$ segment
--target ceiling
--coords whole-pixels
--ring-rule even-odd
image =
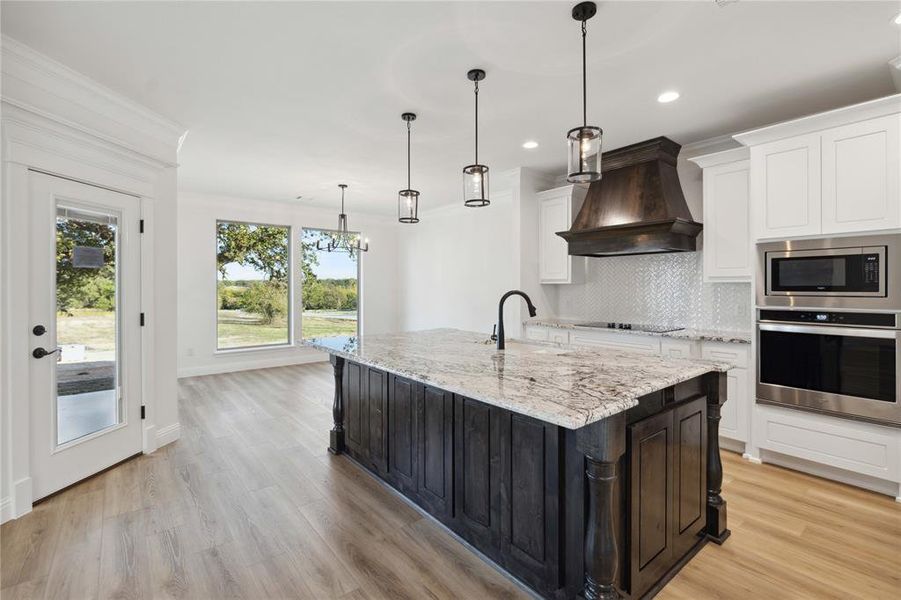
[[[565,132],[581,121],[579,25],[569,17],[571,2],[96,2],[2,2],[2,31],[179,123],[190,131],[179,155],[179,189],[336,207],[338,182],[348,182],[348,212],[394,213],[397,190],[405,186],[405,126],[399,114],[410,110],[420,115],[413,125],[413,187],[422,191],[421,210],[462,201],[461,168],[473,161],[473,94],[465,72],[475,66],[488,71],[480,93],[480,158],[494,173],[522,165],[556,174],[565,168]],[[600,2],[597,16],[588,23],[589,123],[604,127],[606,150],[663,134],[683,144],[894,93],[887,61],[901,54],[901,28],[891,22],[901,2],[734,2],[721,5],[710,2]],[[656,102],[658,94],[676,88],[682,97],[669,105]],[[522,149],[525,140],[539,141],[537,150]]]

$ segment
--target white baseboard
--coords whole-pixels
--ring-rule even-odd
[[[180,436],[180,423],[176,423],[157,429],[156,434],[156,443],[158,448],[178,440]]]
[[[12,499],[8,496],[0,499],[0,523],[4,523],[12,518]]]
[[[250,352],[243,355],[237,353],[229,354],[230,361],[226,362],[213,362],[208,364],[185,367],[178,367],[178,377],[182,378],[259,369],[321,362],[328,359],[328,355],[320,352],[314,352],[309,354],[258,358],[254,359]],[[236,356],[241,356],[243,360],[237,361]]]
[[[721,450],[726,450],[740,454],[744,453],[746,446],[745,442],[743,442],[720,436],[719,441]]]
[[[895,497],[899,494],[899,483],[861,474],[831,466],[817,463],[803,459],[786,455],[766,449],[760,449],[760,462],[772,464],[831,480]]]

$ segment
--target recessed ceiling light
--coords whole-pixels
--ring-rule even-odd
[[[901,12],[899,12],[893,19],[894,24],[899,25],[901,25]]]
[[[659,103],[668,103],[677,100],[681,95],[676,91],[666,91],[659,95],[657,99]]]
[[[522,147],[526,149],[534,149],[538,147],[538,142],[533,140],[530,140],[523,143]]]

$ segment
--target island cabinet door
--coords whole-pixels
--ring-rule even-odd
[[[676,407],[673,412],[674,441],[673,466],[674,495],[673,502],[674,556],[681,557],[702,537],[706,522],[706,501],[707,405],[705,396]]]
[[[629,568],[631,597],[639,598],[666,573],[673,563],[673,500],[674,496],[673,473],[673,412],[667,410],[631,425],[627,442],[627,454],[630,458],[630,529]]]
[[[419,397],[417,430],[418,440],[418,502],[431,514],[441,520],[446,520],[450,515],[452,505],[453,455],[453,393],[429,386],[423,386],[423,391]]]
[[[364,420],[368,415],[364,390],[364,375],[366,368],[356,363],[347,361],[343,373],[343,387],[345,442],[352,454],[365,462],[366,454],[366,442],[364,438],[367,428]]]
[[[491,558],[497,560],[499,556],[500,524],[500,484],[501,480],[500,431],[503,410],[462,396],[454,396],[454,493],[453,528],[457,533]]]
[[[552,592],[560,588],[559,550],[560,530],[558,502],[560,495],[559,427],[525,416],[505,411],[500,431],[501,459],[501,546],[502,564],[512,573],[536,589]]]
[[[387,471],[387,449],[388,385],[388,378],[387,373],[371,368],[366,368],[364,393],[368,410],[368,418],[365,423],[368,427],[367,451],[370,464],[383,476]]]
[[[418,396],[422,391],[422,385],[395,375],[390,375],[388,398],[388,465],[386,479],[399,490],[412,499],[417,499],[417,452],[416,435]]]

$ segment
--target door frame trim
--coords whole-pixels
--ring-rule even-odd
[[[170,167],[112,143],[7,102],[4,97],[2,108],[3,191],[0,207],[0,263],[3,267],[0,326],[0,391],[4,398],[0,441],[3,457],[4,497],[0,498],[0,523],[31,512],[33,499],[29,398],[31,394],[29,378],[10,375],[29,372],[31,339],[28,324],[30,293],[27,282],[31,259],[28,246],[30,199],[30,180],[33,172],[65,179],[138,198],[145,227],[140,243],[141,283],[140,304],[151,326],[154,322],[154,194],[166,192],[158,188],[161,171]],[[178,438],[178,424],[167,426],[165,440],[158,439],[154,418],[156,401],[155,390],[154,327],[141,327],[141,389],[147,417],[142,424],[142,453],[152,453],[161,444]],[[9,291],[15,285],[16,295]]]

